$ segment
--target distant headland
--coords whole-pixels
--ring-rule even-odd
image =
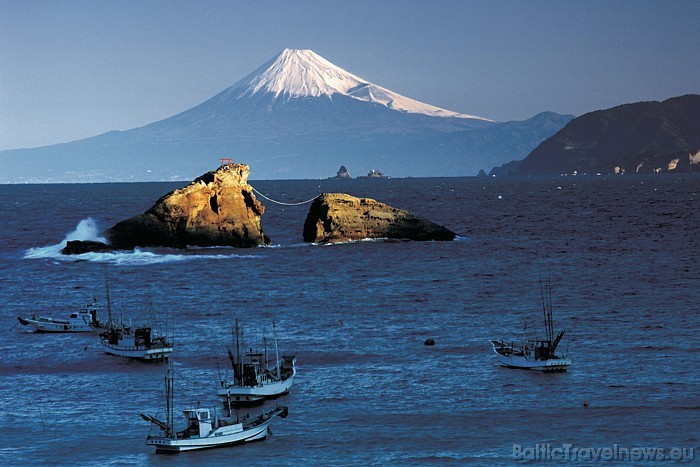
[[[490,175],[579,174],[620,174],[700,172],[700,95],[691,94],[668,99],[662,102],[655,101],[634,103],[588,113],[572,120],[555,134],[540,144],[523,160],[510,162],[492,170]]]

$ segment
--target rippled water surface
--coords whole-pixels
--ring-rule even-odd
[[[264,200],[263,227],[274,243],[269,247],[249,249],[216,248],[187,250],[152,249],[64,258],[58,252],[67,238],[97,239],[101,230],[150,207],[155,200],[181,183],[0,186],[0,319],[0,402],[5,409],[1,430],[0,463],[130,464],[193,463],[260,465],[454,464],[507,465],[513,462],[513,445],[568,444],[585,448],[632,447],[695,448],[697,454],[700,413],[700,372],[697,367],[700,321],[700,179],[696,176],[627,176],[512,180],[468,178],[324,181],[252,181],[252,186],[274,199],[293,203],[322,192],[341,192],[367,197],[419,214],[458,233],[453,242],[370,241],[328,246],[304,244],[300,239],[308,206],[283,207]],[[101,353],[96,340],[86,335],[39,335],[16,323],[20,313],[63,317],[94,297],[104,302],[108,275],[114,312],[137,321],[148,319],[151,302],[158,325],[175,331],[176,405],[214,404],[219,375],[227,372],[226,349],[234,316],[255,334],[269,328],[273,317],[279,326],[281,351],[297,354],[299,373],[291,394],[284,399],[291,415],[273,422],[273,435],[261,443],[173,456],[155,455],[144,443],[150,428],[138,412],[162,413],[163,366],[127,361]],[[498,367],[488,339],[518,337],[524,330],[541,330],[540,275],[551,277],[556,326],[570,328],[561,348],[574,360],[569,373],[543,374]],[[431,337],[436,346],[422,344]]]

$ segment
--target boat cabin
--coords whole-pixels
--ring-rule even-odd
[[[143,346],[149,348],[151,345],[151,328],[137,328],[134,333],[134,340],[136,346]]]
[[[189,437],[197,437],[195,436],[203,437],[207,436],[212,430],[213,423],[211,418],[209,409],[190,409],[183,412],[187,420],[187,428],[185,432]]]
[[[246,386],[254,387],[258,385],[258,373],[260,364],[256,362],[252,363],[243,363],[243,385]]]
[[[535,348],[535,360],[544,360],[552,358],[551,345],[551,341],[547,340],[537,340]]]

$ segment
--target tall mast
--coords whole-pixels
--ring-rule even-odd
[[[281,378],[281,373],[279,356],[278,345],[275,320],[273,318],[273,334],[275,343],[275,347],[276,365],[277,379],[280,380]]]
[[[174,430],[174,403],[173,405],[174,393],[173,395],[174,386],[171,365],[169,362],[166,368],[165,384],[166,382],[166,418],[167,430],[166,437],[172,437]]]
[[[108,318],[108,322],[111,327],[112,324],[112,314],[110,297],[109,288],[109,280],[107,274],[106,276],[106,298],[107,302]]]
[[[549,270],[548,272],[548,289],[547,287],[548,295],[548,308],[549,330],[549,336],[548,338],[552,343],[554,339],[553,322],[553,318],[552,297],[551,276],[549,276]]]
[[[544,284],[542,279],[541,270],[539,273],[540,282],[541,298],[543,311],[544,323],[545,327],[546,339],[551,341],[548,314],[546,301],[545,296]]]
[[[242,385],[242,364],[240,350],[240,333],[238,321],[237,316],[235,319],[235,335],[236,357],[236,362],[235,375],[234,375],[237,384]]]

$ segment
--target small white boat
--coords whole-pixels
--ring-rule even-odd
[[[506,367],[546,371],[566,371],[571,364],[570,358],[553,354],[551,348],[551,341],[547,340],[536,340],[530,339],[525,342],[520,344],[506,343],[502,340],[492,340],[491,343],[494,351],[497,355],[501,364]]]
[[[37,317],[34,315],[30,317],[25,317],[19,316],[18,321],[23,325],[28,325],[33,327],[35,332],[56,333],[91,332],[104,327],[104,324],[99,322],[98,313],[101,307],[94,298],[93,302],[87,304],[77,312],[73,312],[68,318],[63,320],[44,317]]]
[[[152,328],[146,326],[133,328],[130,323],[118,322],[113,320],[109,295],[109,286],[107,286],[107,299],[108,321],[105,325],[95,331],[99,336],[100,343],[104,351],[109,354],[145,361],[166,361],[174,349],[172,345],[164,336],[157,335]]]
[[[167,360],[174,349],[164,336],[155,336],[151,327],[144,327],[134,328],[124,325],[110,325],[99,337],[104,351],[109,354],[140,360],[151,360],[162,361]]]
[[[214,408],[194,408],[182,411],[188,424],[183,431],[175,431],[174,425],[173,392],[173,383],[172,374],[169,369],[166,378],[166,421],[164,422],[152,416],[141,413],[143,419],[152,423],[160,429],[160,433],[156,435],[148,435],[146,445],[155,447],[157,453],[172,453],[228,446],[265,439],[269,432],[269,426],[273,418],[277,415],[284,419],[288,414],[288,408],[284,406],[278,406],[252,418],[248,415],[241,419],[237,416],[232,416],[230,412],[224,416],[220,416]]]
[[[504,340],[491,340],[490,343],[502,366],[513,368],[546,371],[566,371],[571,364],[571,358],[556,353],[557,348],[566,331],[565,329],[560,330],[555,337],[552,316],[551,286],[545,286],[541,284],[542,302],[546,335],[544,339],[531,338],[518,342],[508,343]]]
[[[225,406],[232,407],[258,404],[263,402],[267,399],[273,399],[288,393],[292,387],[296,373],[296,356],[279,355],[276,328],[273,320],[273,329],[275,348],[275,359],[272,363],[268,361],[266,347],[264,352],[255,352],[251,349],[242,356],[240,349],[241,345],[240,330],[236,319],[234,334],[234,341],[235,355],[230,347],[228,351],[233,370],[233,381],[229,383],[222,379],[217,394],[223,398]]]

